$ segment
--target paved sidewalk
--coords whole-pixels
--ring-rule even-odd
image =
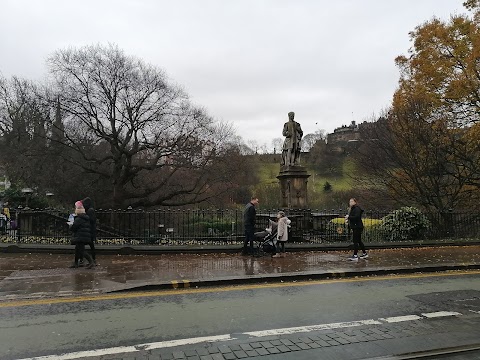
[[[252,282],[305,280],[338,277],[426,271],[436,271],[480,268],[480,245],[468,246],[375,250],[370,252],[370,259],[351,262],[347,261],[349,252],[300,252],[288,253],[285,258],[273,259],[269,257],[249,257],[236,254],[175,254],[153,255],[103,255],[98,258],[99,266],[93,269],[68,269],[73,259],[73,255],[40,253],[30,254],[20,254],[0,253],[0,301],[45,297],[52,297],[96,293],[106,293],[118,291],[197,286],[238,284]]]
[[[438,359],[443,357],[433,355],[455,349],[475,349],[472,357],[464,357],[460,359],[477,359],[480,354],[480,315],[468,316],[460,315],[455,317],[436,319],[426,319],[388,324],[375,324],[344,328],[337,328],[287,335],[271,336],[259,338],[252,337],[236,340],[200,343],[195,345],[156,349],[144,349],[139,351],[111,356],[103,356],[83,357],[84,360],[224,360],[249,359],[281,360],[304,359],[359,360],[398,360],[426,358],[431,359]]]

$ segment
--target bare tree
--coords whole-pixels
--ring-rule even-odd
[[[325,130],[318,130],[314,133],[306,134],[302,139],[302,151],[307,152],[308,152],[314,147],[318,140],[319,141],[325,141],[326,137],[325,133],[326,134]]]
[[[282,152],[283,144],[284,140],[282,138],[278,137],[279,138],[275,138],[272,140],[272,144],[273,150],[275,154],[280,153]]]
[[[460,153],[468,157],[468,152],[463,152],[460,144],[464,141],[465,129],[451,129],[449,120],[441,117],[435,118],[431,116],[431,105],[419,98],[411,97],[401,106],[394,107],[387,116],[363,129],[362,137],[366,140],[356,155],[357,162],[363,172],[368,175],[366,179],[373,185],[387,189],[389,194],[400,203],[409,204],[415,203],[426,209],[442,212],[464,206],[472,205],[479,194],[477,189],[468,185],[475,176],[464,164],[460,157]],[[470,156],[478,158],[478,154],[470,152]],[[462,148],[467,151],[467,146]]]
[[[240,154],[245,155],[250,155],[254,154],[254,150],[252,149],[247,145],[242,137],[238,135],[234,135],[236,136],[233,136],[231,141],[230,141],[232,146],[238,150]]]
[[[67,156],[65,160],[110,183],[111,205],[117,206],[123,203],[135,206],[164,205],[179,205],[203,201],[212,195],[210,190],[213,183],[225,181],[225,175],[210,171],[212,164],[224,154],[232,132],[230,127],[218,124],[202,109],[192,105],[182,90],[168,83],[162,71],[135,58],[127,56],[116,46],[111,45],[106,47],[94,46],[56,51],[49,59],[48,63],[60,100],[65,135],[61,141],[62,145],[75,151],[76,156]]]
[[[258,152],[260,148],[260,146],[257,140],[255,140],[249,139],[251,140],[247,140],[247,147],[251,149],[252,154],[258,154]]]
[[[259,148],[260,152],[263,154],[267,154],[269,153],[269,149],[268,148],[267,143],[262,143]]]
[[[15,182],[22,182],[30,187],[41,186],[45,179],[42,175],[42,170],[49,166],[46,155],[49,109],[48,104],[42,103],[39,94],[39,87],[29,81],[15,77],[8,80],[0,78],[0,134],[1,140],[0,145],[3,163],[6,167],[8,175]]]

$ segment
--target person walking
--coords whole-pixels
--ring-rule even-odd
[[[285,244],[288,240],[288,232],[291,222],[291,220],[287,218],[283,211],[279,211],[277,215],[277,239],[276,250],[272,257],[275,258],[281,257],[285,257]]]
[[[88,243],[90,247],[92,259],[95,266],[97,265],[96,258],[96,252],[95,248],[96,236],[97,232],[96,225],[97,220],[96,219],[96,215],[95,210],[93,206],[93,203],[90,197],[87,197],[81,201],[85,210],[86,215],[88,215],[90,223],[91,229],[91,241]],[[83,264],[83,259],[81,261]]]
[[[253,255],[254,251],[253,250],[253,244],[255,236],[256,212],[255,206],[260,202],[256,196],[252,196],[250,202],[245,206],[244,213],[244,222],[245,238],[242,253],[244,255]]]
[[[0,221],[1,225],[1,230],[4,235],[7,231],[7,230],[11,229],[11,217],[8,200],[7,202],[6,200],[3,205],[1,207]]]
[[[77,201],[75,204],[75,215],[73,223],[69,223],[70,229],[73,233],[73,238],[72,242],[75,246],[75,258],[74,263],[69,267],[74,268],[79,268],[79,261],[85,257],[89,263],[88,262],[87,268],[92,268],[94,264],[92,257],[87,253],[85,251],[85,244],[91,243],[91,228],[89,216],[85,214],[85,209],[81,201]]]
[[[0,215],[0,233],[3,234],[1,235],[6,234],[7,230],[7,217],[4,213],[4,211],[2,208]]]
[[[8,223],[11,219],[11,215],[10,212],[9,205],[8,201],[5,201],[2,207],[2,213],[6,216]]]
[[[359,258],[363,259],[368,259],[368,254],[363,243],[361,238],[364,226],[362,220],[362,215],[364,211],[358,204],[357,200],[354,198],[349,199],[349,205],[350,205],[348,214],[345,217],[347,225],[352,229],[352,236],[354,247],[354,251],[353,255],[348,259],[351,261],[358,261]],[[362,255],[359,257],[358,253],[359,247],[362,251]]]

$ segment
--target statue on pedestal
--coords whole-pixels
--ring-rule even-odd
[[[277,177],[280,183],[281,201],[281,206],[285,208],[296,209],[304,209],[308,207],[307,183],[310,176],[304,167],[300,165],[301,141],[303,136],[303,132],[299,123],[294,121],[294,111],[288,114],[289,121],[284,124],[283,131],[283,136],[285,136],[282,153],[282,157],[280,171]]]
[[[301,145],[301,140],[303,136],[303,132],[299,123],[294,121],[295,112],[288,112],[289,121],[284,124],[283,131],[283,136],[285,136],[285,140],[283,146],[282,157],[282,161],[281,165],[287,167],[292,166],[299,165],[300,161]]]

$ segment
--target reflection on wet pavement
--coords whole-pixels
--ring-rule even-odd
[[[74,293],[107,292],[151,284],[168,283],[173,280],[210,280],[229,277],[246,277],[276,274],[307,273],[335,271],[370,270],[389,268],[460,264],[480,264],[480,246],[459,246],[457,247],[442,247],[377,250],[370,252],[370,259],[356,262],[348,262],[347,258],[350,254],[346,252],[293,252],[282,258],[273,259],[267,256],[261,257],[247,257],[236,254],[175,254],[153,255],[110,255],[100,256],[98,260],[100,265],[93,269],[71,269],[67,267],[72,263],[73,255],[55,254],[14,254],[4,253],[0,254],[0,300],[32,296],[60,296]]]

